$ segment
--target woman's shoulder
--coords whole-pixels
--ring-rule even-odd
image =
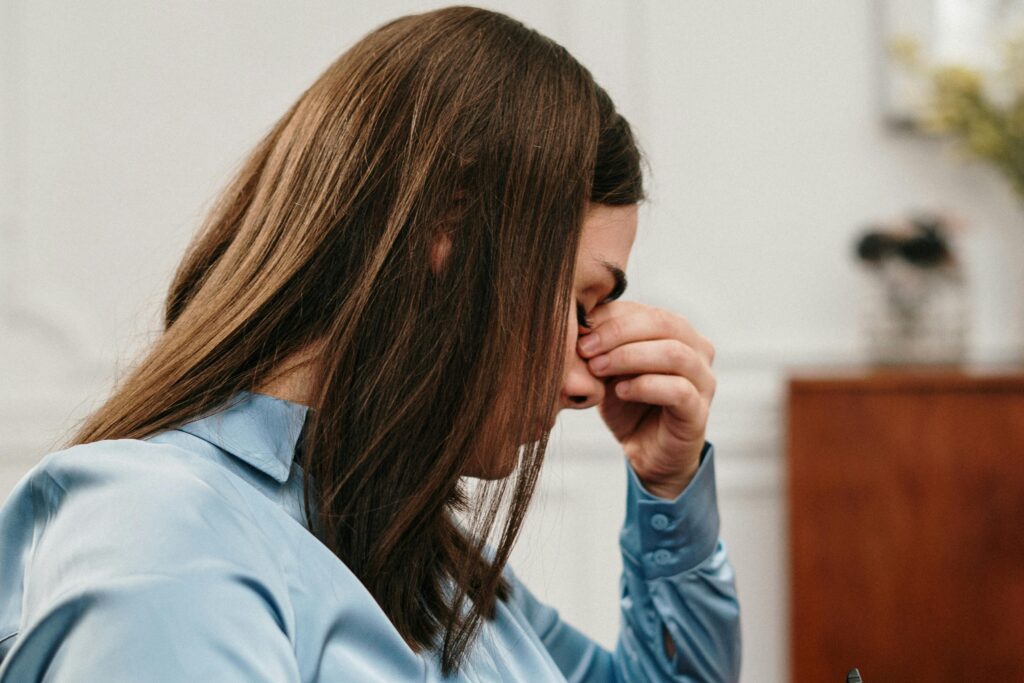
[[[51,479],[64,489],[131,482],[138,483],[160,479],[187,481],[199,477],[194,454],[177,445],[154,442],[142,439],[123,438],[101,440],[72,446],[49,452],[42,457],[29,473],[33,476]]]
[[[280,551],[241,500],[233,498],[231,483],[219,484],[215,465],[172,445],[122,438],[84,444],[48,453],[22,478],[0,510],[0,606],[0,661],[8,649],[8,658],[30,671],[59,646],[64,661],[110,667],[127,649],[138,658],[139,672],[180,672],[183,666],[199,667],[225,654],[217,648],[234,639],[240,649],[250,641],[259,644],[259,652],[246,647],[231,656],[271,662],[278,672],[295,665],[290,639],[296,625],[287,580],[279,561]],[[23,680],[11,670],[0,669],[0,680]],[[183,652],[202,658],[188,663]],[[172,635],[179,641],[174,646],[166,640]]]
[[[130,504],[133,511],[142,512],[152,509],[168,513],[176,508],[184,509],[210,505],[226,511],[245,507],[245,503],[225,470],[200,453],[177,444],[138,439],[124,438],[103,440],[75,445],[48,453],[24,476],[39,488],[56,490],[45,498],[50,503],[60,503],[67,496],[101,499],[108,503]]]
[[[80,444],[46,454],[17,484],[0,515],[32,526],[32,553],[37,562],[50,558],[59,565],[79,552],[79,558],[96,556],[107,569],[143,570],[151,568],[167,572],[210,557],[256,566],[272,561],[274,552],[247,505],[225,473],[215,465],[177,446],[136,439],[112,439]]]

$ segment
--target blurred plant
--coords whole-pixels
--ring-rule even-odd
[[[919,126],[924,131],[951,136],[959,142],[959,148],[965,157],[986,161],[994,166],[1009,180],[1018,196],[1024,201],[1024,30],[1018,30],[1003,41],[1000,68],[988,70],[964,64],[948,63],[931,63],[922,57],[919,43],[911,36],[897,36],[888,42],[887,47],[890,58],[912,75],[925,80],[928,96],[921,108]]]
[[[856,257],[869,266],[879,267],[889,258],[899,258],[911,265],[923,268],[930,268],[955,264],[955,258],[950,245],[948,234],[953,219],[947,216],[921,212],[904,221],[886,225],[872,224],[858,237],[855,247]]]
[[[964,220],[951,211],[919,212],[900,218],[873,223],[864,228],[854,242],[855,255],[868,274],[863,321],[871,355],[877,361],[883,363],[930,362],[959,362],[965,353],[967,328],[969,323],[965,292],[966,281],[965,272],[953,239],[965,226]]]

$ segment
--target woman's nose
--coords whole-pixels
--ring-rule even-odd
[[[562,392],[562,401],[563,407],[575,409],[586,409],[599,404],[603,400],[605,388],[604,383],[598,378],[591,374],[585,360],[576,352],[574,343],[572,352],[567,359],[565,375]]]

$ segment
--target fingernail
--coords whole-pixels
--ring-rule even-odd
[[[591,333],[582,337],[579,342],[579,347],[581,351],[587,353],[595,351],[599,346],[600,340],[596,333]]]
[[[590,360],[590,364],[592,369],[599,371],[605,369],[609,364],[610,360],[608,354],[604,354],[596,357]]]

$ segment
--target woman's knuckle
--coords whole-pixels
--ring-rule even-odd
[[[703,339],[706,351],[708,357],[709,363],[713,362],[715,356],[716,350],[714,344],[708,339],[705,336]]]
[[[614,343],[618,339],[621,337],[622,329],[621,321],[617,318],[613,318],[606,323],[601,331],[601,339],[604,344]]]
[[[674,341],[674,343],[670,344],[667,351],[668,358],[673,367],[683,368],[687,368],[692,360],[686,346],[682,342]]]
[[[675,326],[677,324],[678,316],[664,309],[656,309],[655,313],[659,326],[663,331],[668,332],[672,330]]]

